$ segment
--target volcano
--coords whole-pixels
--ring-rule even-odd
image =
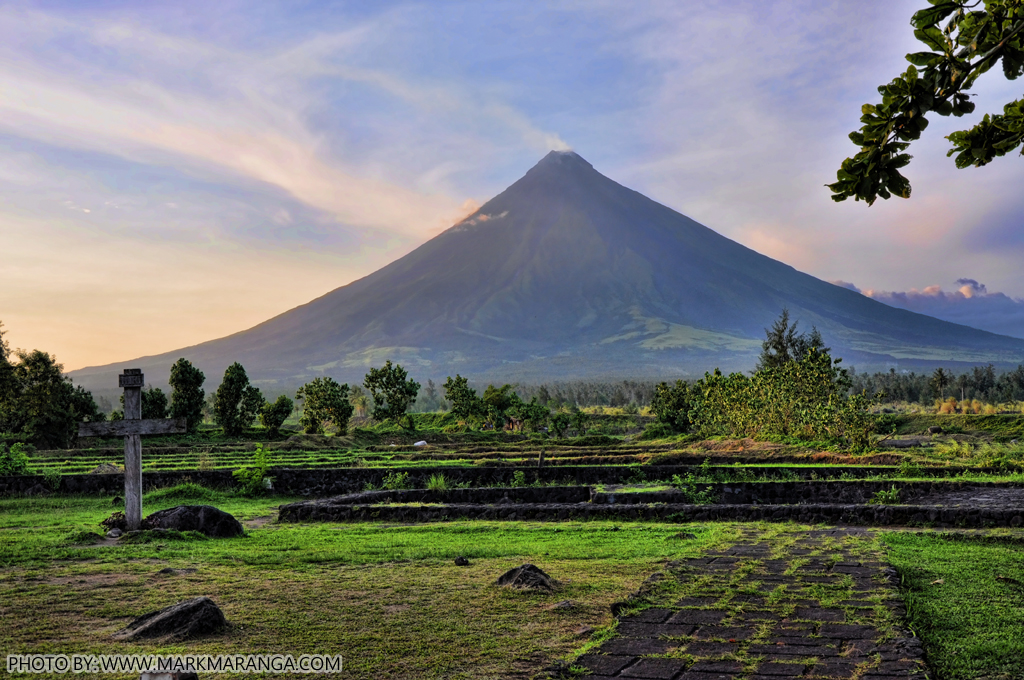
[[[753,368],[765,330],[786,307],[805,331],[816,325],[835,355],[861,367],[995,364],[1008,365],[1024,362],[1024,341],[893,308],[801,272],[732,241],[690,219],[607,178],[573,151],[551,152],[520,179],[473,214],[415,250],[370,275],[237,334],[168,353],[72,372],[77,384],[103,391],[122,367],[141,367],[153,384],[165,384],[172,362],[184,356],[200,367],[214,384],[230,362],[240,361],[257,384],[290,388],[323,374],[345,382],[360,382],[367,369],[390,359],[403,365],[418,379],[460,374],[476,379],[538,381],[603,377],[670,377],[698,375],[717,366],[729,371]]]

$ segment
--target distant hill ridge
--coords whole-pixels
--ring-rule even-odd
[[[171,363],[184,356],[202,368],[214,385],[230,362],[241,361],[253,379],[267,385],[293,386],[319,375],[360,383],[369,366],[391,359],[403,364],[414,377],[441,377],[458,373],[480,379],[536,381],[598,377],[640,377],[698,375],[717,366],[730,370],[753,368],[764,333],[785,306],[805,331],[816,325],[836,354],[859,366],[997,363],[1012,366],[1024,361],[1024,342],[883,305],[856,292],[821,281],[732,241],[670,209],[603,176],[576,153],[552,151],[520,179],[466,219],[378,271],[244,331],[181,350],[72,372],[76,383],[103,390],[123,366],[142,367],[153,384],[165,384]]]

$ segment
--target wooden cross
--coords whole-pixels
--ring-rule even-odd
[[[129,530],[137,530],[141,527],[142,508],[141,435],[185,433],[187,424],[185,418],[161,419],[142,419],[141,395],[144,379],[141,369],[125,369],[123,374],[119,375],[119,387],[124,388],[124,416],[122,421],[79,423],[79,437],[124,436],[125,444],[124,448],[125,514]]]

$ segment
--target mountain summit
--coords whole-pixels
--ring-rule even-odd
[[[182,355],[201,367],[213,382],[232,361],[240,361],[255,380],[293,386],[324,373],[346,382],[359,381],[369,366],[395,359],[420,378],[454,375],[530,381],[608,376],[652,377],[702,373],[713,368],[746,369],[753,367],[766,329],[786,307],[805,331],[816,325],[836,354],[861,365],[994,362],[1013,365],[1024,360],[1024,342],[896,309],[810,276],[738,244],[668,208],[610,180],[573,151],[552,151],[516,182],[465,219],[403,257],[368,276],[235,335],[158,356],[73,372],[76,382],[101,389],[122,366],[143,367],[156,385],[165,381],[171,364]]]

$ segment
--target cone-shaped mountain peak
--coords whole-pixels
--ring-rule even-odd
[[[573,151],[552,151],[515,183],[458,224],[376,272],[241,333],[190,348],[134,362],[158,385],[178,357],[188,357],[210,376],[219,376],[230,363],[239,360],[253,377],[291,386],[325,373],[345,382],[360,381],[368,368],[392,359],[405,365],[415,377],[442,377],[459,373],[479,379],[543,380],[616,376],[649,377],[701,373],[719,366],[725,369],[752,369],[766,329],[786,307],[805,331],[816,325],[836,354],[862,366],[966,362],[1020,363],[1024,358],[1024,342],[885,306],[858,293],[826,283],[749,249],[608,178]],[[76,380],[92,388],[94,379],[110,382],[119,365],[75,371]]]

